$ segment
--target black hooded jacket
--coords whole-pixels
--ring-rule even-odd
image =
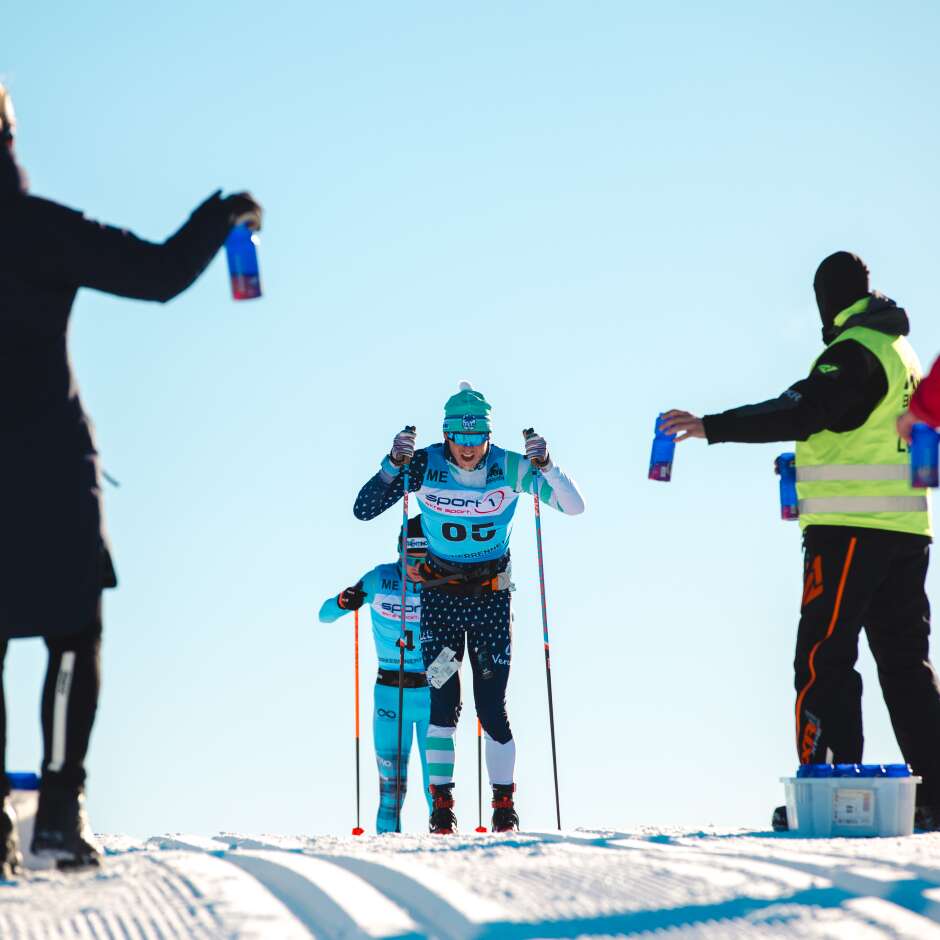
[[[87,627],[95,616],[101,589],[114,583],[101,512],[97,459],[91,426],[83,411],[67,350],[67,331],[73,301],[80,286],[140,299],[167,301],[188,287],[206,267],[231,230],[230,211],[217,194],[201,205],[181,229],[163,244],[148,243],[128,232],[93,222],[74,210],[27,194],[24,178],[7,147],[0,144],[0,515],[0,637],[67,634]]]
[[[823,430],[842,432],[854,430],[863,425],[888,391],[887,377],[877,357],[860,343],[850,340],[837,343],[832,342],[844,330],[854,326],[864,326],[893,336],[908,335],[910,327],[906,312],[880,293],[871,293],[868,309],[852,317],[842,330],[830,330],[830,343],[807,377],[793,384],[778,398],[703,417],[706,436],[710,444],[725,442],[761,443],[793,440],[802,441]]]

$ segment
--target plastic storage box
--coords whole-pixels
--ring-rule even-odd
[[[25,867],[29,869],[50,869],[56,867],[53,859],[35,857],[30,850],[34,821],[36,812],[39,783],[39,777],[34,773],[22,773],[10,772],[8,776],[11,788],[11,797],[17,817],[17,830]]]
[[[809,764],[800,766],[794,778],[780,778],[785,787],[788,825],[791,832],[808,837],[862,837],[911,835],[913,830],[916,785],[921,781],[920,777],[912,776],[909,767],[903,764],[882,765],[866,764]]]

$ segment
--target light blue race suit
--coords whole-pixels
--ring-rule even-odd
[[[361,577],[365,597],[363,609],[368,604],[379,669],[397,673],[399,666],[399,649],[397,643],[401,629],[401,594],[400,565],[383,563]],[[373,725],[374,744],[380,784],[380,800],[376,824],[377,832],[395,832],[397,824],[395,792],[398,739],[398,687],[396,679],[394,685],[376,683],[374,692]],[[403,696],[401,799],[403,803],[407,787],[407,772],[413,737],[416,737],[421,761],[425,796],[431,810],[426,752],[426,742],[430,704],[429,688],[425,685],[417,688],[404,688]],[[414,632],[414,649],[405,651],[405,670],[412,681],[424,675],[424,667],[418,637],[420,618],[420,592],[415,582],[408,581],[406,591],[406,628]],[[319,620],[324,623],[332,623],[351,611],[340,608],[335,595],[324,602],[319,613]]]

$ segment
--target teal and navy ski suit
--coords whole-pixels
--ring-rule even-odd
[[[377,832],[395,832],[397,823],[397,810],[395,798],[398,737],[398,689],[399,649],[397,644],[401,628],[401,595],[400,564],[382,564],[362,576],[362,589],[365,594],[364,604],[369,605],[379,671],[374,693],[373,724],[374,743],[380,783],[380,800],[376,825]],[[431,809],[426,749],[430,701],[421,653],[415,636],[415,649],[405,651],[405,684],[403,698],[401,799],[403,803],[407,785],[407,772],[413,737],[416,737],[421,761],[425,796]],[[419,630],[421,598],[418,585],[408,580],[406,591],[406,629]],[[320,622],[331,623],[350,612],[339,607],[335,596],[324,601],[319,614]]]
[[[465,471],[449,460],[444,443],[416,451],[409,468],[409,491],[415,493],[420,506],[431,571],[475,572],[497,579],[492,585],[472,592],[444,585],[422,588],[421,649],[426,670],[451,650],[459,666],[467,647],[471,663],[476,710],[486,735],[487,765],[491,784],[513,783],[515,748],[506,710],[505,696],[511,662],[511,618],[509,572],[509,539],[520,492],[533,493],[537,484],[542,502],[570,515],[583,512],[583,502],[575,483],[553,465],[535,475],[524,455],[493,446],[475,469]],[[431,721],[428,733],[428,760],[431,784],[452,784],[454,759],[453,739],[461,708],[459,670],[438,687],[430,686]],[[386,456],[379,472],[360,490],[353,512],[361,520],[373,519],[403,497],[402,473]]]

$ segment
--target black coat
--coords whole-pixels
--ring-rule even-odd
[[[138,299],[168,301],[188,287],[208,265],[230,231],[230,212],[217,193],[201,205],[182,228],[163,244],[147,243],[128,232],[89,221],[79,212],[27,194],[19,171],[6,147],[0,144],[0,571],[0,637],[68,634],[87,626],[95,616],[101,590],[116,584],[104,527],[97,455],[91,423],[84,413],[68,357],[67,332],[72,305],[80,286]]]

